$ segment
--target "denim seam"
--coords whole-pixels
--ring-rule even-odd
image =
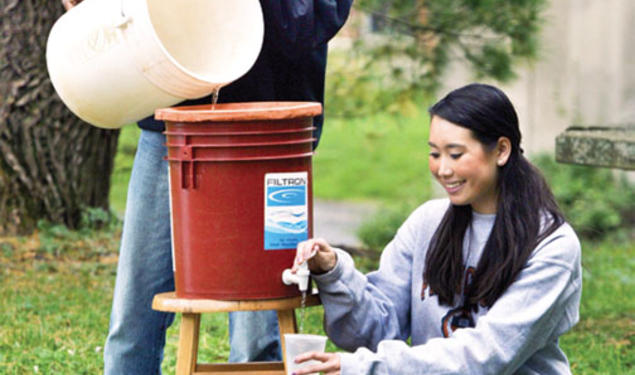
[[[171,317],[171,313],[162,312],[163,316],[163,323],[161,326],[161,331],[157,338],[156,347],[160,349],[156,352],[158,366],[155,371],[155,374],[161,375],[161,365],[165,346],[167,329],[168,329],[172,322],[170,322]]]

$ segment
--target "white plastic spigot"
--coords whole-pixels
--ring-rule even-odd
[[[307,262],[303,262],[295,274],[291,273],[291,269],[285,269],[282,274],[282,280],[285,285],[297,284],[300,291],[302,292],[306,292],[308,288],[309,282],[310,271],[309,271]]]

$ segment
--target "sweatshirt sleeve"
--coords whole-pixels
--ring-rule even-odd
[[[293,59],[302,56],[304,52],[312,49],[329,41],[344,24],[348,16],[353,0],[261,0],[265,21],[266,37],[277,50],[288,58]]]
[[[421,345],[410,347],[402,341],[387,336],[377,347],[358,345],[355,353],[341,353],[341,375],[357,374],[512,374],[535,353],[556,340],[558,336],[570,329],[577,322],[581,289],[580,246],[577,238],[567,224],[564,230],[559,230],[541,244],[517,279],[485,315],[480,317],[475,327],[458,329],[448,338],[434,338]],[[367,289],[355,288],[349,292],[350,310],[365,310],[367,306],[357,303],[371,298]],[[403,295],[393,295],[391,299],[403,298]],[[367,334],[362,331],[359,335]]]
[[[352,258],[344,251],[337,249],[338,260],[335,268],[325,274],[312,276],[318,286],[325,313],[325,325],[327,334],[339,347],[349,350],[354,350],[359,347],[375,349],[381,340],[389,339],[406,340],[410,335],[410,305],[412,262],[412,250],[416,241],[413,214],[402,226],[395,237],[387,246],[382,253],[379,270],[365,275],[355,269]]]

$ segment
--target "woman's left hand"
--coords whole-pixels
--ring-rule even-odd
[[[310,360],[316,360],[323,363],[307,366],[293,371],[297,375],[304,375],[314,373],[323,373],[326,375],[340,375],[340,356],[336,353],[314,352],[306,352],[295,357],[295,363],[301,363]]]

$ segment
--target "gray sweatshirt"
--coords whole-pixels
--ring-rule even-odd
[[[479,307],[477,312],[466,314],[460,309],[439,305],[436,295],[423,285],[424,264],[429,243],[449,204],[447,199],[428,201],[412,213],[383,252],[378,270],[364,275],[354,268],[353,260],[346,252],[336,249],[338,258],[335,268],[323,275],[312,275],[318,286],[325,313],[326,332],[336,345],[353,353],[341,353],[341,375],[380,374],[570,374],[567,358],[558,345],[558,337],[567,331],[577,322],[581,289],[580,243],[569,224],[564,224],[538,245],[518,277],[490,309]],[[474,213],[463,242],[463,256],[468,274],[475,269],[496,216]],[[461,306],[461,296],[455,300],[455,307]],[[411,337],[411,347],[404,341]]]

